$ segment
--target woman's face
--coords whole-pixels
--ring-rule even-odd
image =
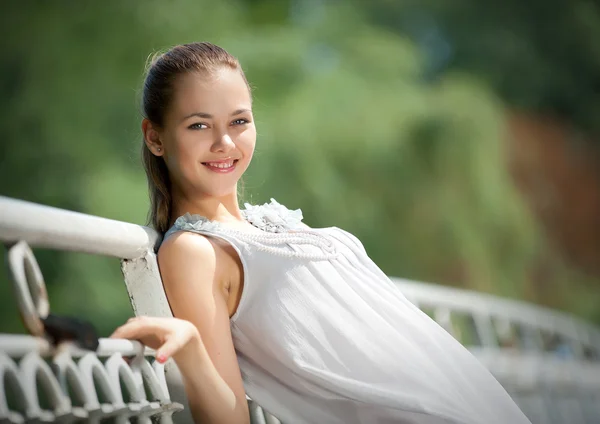
[[[172,103],[169,108],[160,135],[164,148],[164,157],[172,182],[183,191],[184,195],[192,197],[196,195],[221,197],[236,191],[236,184],[249,165],[253,154],[256,140],[256,129],[253,121],[251,96],[245,81],[238,70],[223,68],[210,75],[191,73],[180,75],[175,82]]]

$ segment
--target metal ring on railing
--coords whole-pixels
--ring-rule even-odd
[[[44,336],[44,325],[42,320],[48,316],[49,312],[49,303],[45,283],[41,271],[33,253],[28,244],[24,241],[21,241],[8,248],[8,260],[11,278],[18,304],[19,311],[25,326],[32,335],[40,337]]]

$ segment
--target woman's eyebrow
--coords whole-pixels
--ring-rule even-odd
[[[208,119],[212,119],[213,115],[203,112],[195,112],[185,116],[182,120],[183,121],[184,121],[192,117],[198,117]],[[252,112],[251,111],[250,109],[243,108],[241,109],[236,110],[230,115],[233,116],[240,115],[240,114],[248,112]]]
[[[195,112],[185,116],[182,120],[183,121],[184,121],[192,117],[198,117],[208,119],[212,119],[213,117],[212,115],[204,112]]]
[[[231,115],[232,116],[238,115],[247,112],[251,112],[251,110],[250,109],[242,108],[243,109],[239,109],[233,112]]]

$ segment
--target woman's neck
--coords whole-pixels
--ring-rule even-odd
[[[237,192],[235,189],[232,193],[220,197],[208,196],[198,196],[192,197],[183,195],[174,191],[172,194],[172,205],[170,225],[180,216],[184,215],[185,213],[196,214],[203,216],[213,221],[217,221],[223,223],[236,223],[244,220],[238,203]]]

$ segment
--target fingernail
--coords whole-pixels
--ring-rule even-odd
[[[162,354],[158,354],[156,358],[158,362],[162,364],[166,362],[167,358],[166,355]]]

